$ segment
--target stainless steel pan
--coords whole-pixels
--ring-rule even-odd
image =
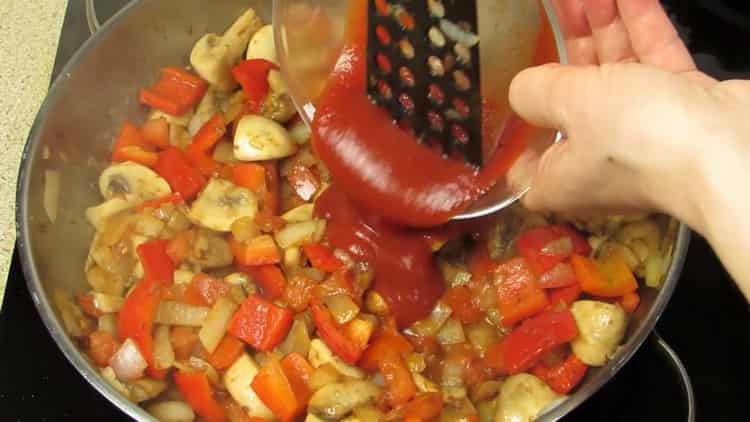
[[[76,293],[84,292],[87,288],[82,269],[93,233],[84,217],[84,210],[100,201],[96,183],[99,172],[106,166],[114,133],[125,119],[137,120],[145,118],[145,111],[138,105],[135,94],[139,88],[152,82],[164,64],[187,63],[187,57],[194,42],[204,33],[222,31],[245,7],[252,6],[268,21],[271,17],[273,3],[269,0],[134,0],[90,38],[72,58],[53,85],[36,119],[25,149],[18,182],[17,211],[18,243],[29,291],[44,322],[58,346],[82,376],[113,404],[136,420],[152,420],[147,413],[121,396],[101,378],[65,333],[56,309],[52,305],[52,290],[60,288]],[[543,420],[558,420],[589,398],[621,369],[650,335],[674,290],[686,255],[690,235],[688,227],[680,226],[672,261],[666,280],[660,290],[643,290],[642,305],[630,324],[627,341],[615,358],[604,367],[590,371],[582,386],[565,401],[544,416]],[[56,222],[51,224],[44,210],[42,197],[46,169],[60,171],[62,188]],[[676,357],[661,340],[655,339],[654,344],[666,350],[664,356],[671,360],[683,377],[691,416],[693,403],[687,375]],[[90,14],[91,28],[99,28],[95,16]]]

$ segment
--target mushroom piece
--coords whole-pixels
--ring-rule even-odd
[[[251,38],[263,25],[262,21],[253,9],[249,9],[235,21],[233,25],[222,35],[211,33],[204,35],[195,45],[190,56],[191,65],[200,76],[221,91],[228,91],[235,87],[236,83],[231,74],[231,69],[241,58]]]
[[[212,118],[216,113],[220,112],[219,100],[216,94],[216,90],[212,87],[209,87],[204,96],[198,105],[195,113],[190,120],[188,127],[188,131],[191,136],[193,136],[200,130],[202,126]]]
[[[223,382],[226,389],[235,401],[244,407],[248,416],[253,417],[272,419],[273,414],[257,395],[251,386],[252,381],[257,374],[259,369],[258,365],[249,355],[245,353],[233,363],[224,375]]]
[[[149,413],[161,422],[193,422],[195,419],[195,415],[193,410],[187,403],[180,401],[164,401],[149,405],[146,409]]]
[[[278,61],[275,48],[273,26],[271,25],[266,25],[259,29],[252,37],[249,42],[246,57],[247,60],[258,59],[263,59],[278,65]]]
[[[310,412],[327,419],[341,419],[357,407],[376,399],[380,393],[380,389],[373,383],[369,381],[357,380],[340,383],[329,384],[316,391],[310,399],[308,408]]]
[[[317,369],[324,365],[329,364],[340,374],[349,378],[362,379],[365,377],[365,373],[359,368],[346,363],[333,353],[327,345],[321,339],[313,339],[310,343],[309,347],[308,358],[312,366]]]
[[[220,232],[229,232],[233,223],[237,220],[244,217],[254,218],[258,210],[258,203],[255,194],[249,190],[238,186],[226,180],[214,178],[208,184],[193,203],[188,213],[188,218],[196,224],[208,229]]]
[[[200,230],[197,235],[190,251],[186,258],[189,263],[194,264],[204,269],[219,268],[227,266],[232,264],[234,258],[227,240],[219,234],[206,230]]]
[[[259,161],[277,159],[287,157],[297,152],[297,145],[291,138],[285,128],[278,123],[268,118],[256,115],[247,115],[240,120],[237,126],[234,141],[234,154],[237,159],[243,161]]]
[[[101,232],[105,226],[107,221],[113,216],[116,215],[137,205],[137,203],[133,201],[129,201],[121,198],[113,198],[98,205],[87,209],[85,213],[88,221],[95,228],[97,232]]]
[[[577,323],[579,334],[571,343],[573,353],[583,362],[591,366],[603,366],[609,357],[614,353],[624,337],[627,325],[627,316],[625,312],[620,306],[598,301],[582,300],[574,303],[570,309]]]
[[[115,198],[120,198],[130,202],[134,202],[136,205],[150,200],[169,195],[172,192],[168,182],[148,167],[132,162],[124,162],[112,165],[103,171],[99,179],[99,188],[103,197],[108,200]]]
[[[561,397],[556,393],[544,382],[535,376],[529,374],[521,373],[510,377],[506,379],[501,389],[498,401],[497,412],[495,415],[495,422],[531,422],[539,415],[542,410]]]

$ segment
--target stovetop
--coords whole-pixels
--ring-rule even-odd
[[[698,421],[750,421],[750,408],[745,386],[749,372],[750,339],[747,335],[750,319],[747,303],[704,240],[695,236],[690,247],[687,261],[678,288],[656,328],[682,359],[691,377],[696,397]],[[128,419],[87,384],[67,361],[48,334],[35,309],[26,288],[18,257],[14,255],[0,321],[0,421],[67,421],[90,420],[124,421]],[[564,420],[575,421],[685,421],[685,401],[676,374],[652,345],[646,344],[627,366],[597,394]],[[750,35],[750,3],[746,0],[664,0],[701,68],[717,78],[750,78],[750,49],[745,47]],[[68,5],[54,72],[56,74],[87,36],[82,0],[71,0]],[[98,2],[100,18],[108,17],[125,4],[126,0]]]

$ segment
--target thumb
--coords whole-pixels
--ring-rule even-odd
[[[539,127],[563,130],[567,128],[570,110],[577,110],[586,105],[581,94],[588,91],[593,83],[599,79],[594,75],[596,68],[592,66],[572,66],[556,64],[549,64],[527,69],[519,73],[513,80],[510,87],[509,97],[511,106],[516,113],[527,122]]]
[[[549,147],[544,153],[541,158],[532,184],[532,188],[522,200],[523,204],[531,211],[565,211],[571,208],[576,208],[576,204],[572,204],[579,195],[573,192],[577,184],[570,182],[575,178],[574,174],[581,170],[575,164],[575,160],[570,159],[570,144],[565,140]]]

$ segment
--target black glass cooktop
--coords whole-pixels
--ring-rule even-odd
[[[703,239],[694,236],[680,283],[671,302],[658,325],[658,331],[681,357],[692,379],[697,405],[697,416],[699,421],[750,421],[750,404],[745,386],[750,376],[750,338],[747,334],[750,324],[748,305]],[[0,421],[77,421],[88,420],[111,421],[128,420],[125,416],[91,388],[66,360],[45,329],[31,302],[17,256],[13,260],[0,321]],[[685,400],[676,374],[651,343],[647,342],[630,363],[603,390],[565,419],[573,421],[685,421]],[[750,2],[742,0],[664,0],[702,69],[718,78],[750,78],[750,50],[746,47],[750,34]],[[70,0],[55,67],[56,74],[87,36],[82,0]],[[100,18],[106,18],[125,4],[125,0],[98,1]]]

